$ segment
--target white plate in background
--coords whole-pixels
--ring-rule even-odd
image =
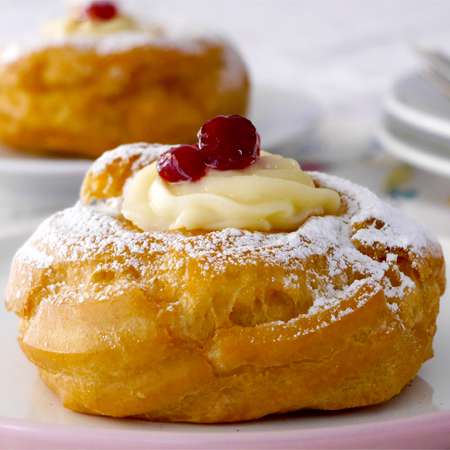
[[[299,156],[299,150],[315,128],[321,115],[321,111],[316,101],[306,93],[274,85],[256,85],[252,93],[249,117],[254,123],[261,137],[262,147],[267,150],[284,154],[293,157]]]
[[[415,72],[400,79],[396,82],[386,100],[384,107],[386,113],[396,119],[400,120],[409,126],[415,129],[438,135],[448,140],[448,153],[450,156],[450,97],[445,95],[442,90],[438,88],[436,84],[423,73],[419,72]]]
[[[446,138],[417,129],[389,115],[386,114],[382,128],[378,132],[377,137],[383,149],[400,159],[419,168],[428,170],[437,174],[450,177],[450,140],[447,142]]]

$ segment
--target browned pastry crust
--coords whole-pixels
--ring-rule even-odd
[[[337,409],[368,405],[386,401],[399,393],[431,355],[440,296],[445,288],[444,262],[440,248],[423,230],[364,189],[337,178],[314,174],[315,182],[338,190],[346,207],[340,216],[312,217],[293,233],[259,233],[231,230],[203,233],[141,232],[121,217],[115,217],[87,203],[119,196],[128,176],[157,155],[158,148],[138,145],[109,152],[91,168],[83,187],[83,203],[49,218],[15,256],[7,293],[7,307],[21,317],[20,345],[29,359],[38,366],[43,379],[69,409],[87,413],[114,416],[138,416],[150,420],[217,422],[251,420],[265,415],[304,408]]]
[[[67,45],[46,47],[27,53],[7,64],[0,64],[0,141],[14,148],[35,152],[96,157],[105,150],[127,142],[143,141],[168,143],[177,142],[191,142],[201,124],[211,117],[220,114],[244,114],[247,108],[249,89],[249,80],[243,63],[236,51],[223,41],[211,39],[203,39],[185,43],[187,48],[151,43],[124,51],[102,54],[92,49]]]

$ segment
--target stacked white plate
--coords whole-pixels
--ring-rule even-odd
[[[424,74],[417,72],[404,77],[395,83],[385,103],[383,125],[378,136],[384,149],[399,158],[413,165],[450,177],[450,99],[435,83]]]

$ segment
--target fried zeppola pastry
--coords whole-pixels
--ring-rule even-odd
[[[21,317],[19,342],[26,356],[38,367],[43,380],[59,396],[66,407],[80,412],[118,417],[133,416],[151,420],[199,422],[241,421],[303,408],[331,410],[376,404],[394,397],[415,376],[422,363],[433,355],[432,344],[441,294],[445,284],[443,256],[439,244],[421,228],[366,189],[339,178],[311,172],[315,186],[337,191],[341,204],[336,214],[313,215],[291,232],[264,232],[229,228],[213,231],[190,230],[143,231],[121,215],[120,205],[134,175],[149,166],[168,147],[142,144],[120,147],[103,155],[91,168],[84,182],[80,203],[47,219],[15,256],[7,291],[7,307]]]
[[[197,129],[207,118],[219,114],[246,113],[249,92],[249,81],[246,68],[238,51],[224,39],[142,26],[127,16],[119,15],[107,21],[76,16],[71,17],[57,27],[50,27],[51,35],[29,44],[9,45],[0,52],[0,141],[14,148],[35,153],[97,157],[104,151],[127,142],[145,141],[166,143],[191,141]]]

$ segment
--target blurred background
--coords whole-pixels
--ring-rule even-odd
[[[253,89],[252,117],[260,130],[264,147],[266,135],[269,148],[295,157],[307,168],[324,170],[344,176],[369,187],[399,206],[441,235],[449,233],[450,213],[450,102],[444,73],[430,75],[428,52],[440,51],[444,57],[450,48],[450,2],[446,0],[382,0],[375,2],[324,0],[304,1],[284,0],[275,1],[265,0],[128,0],[120,3],[124,9],[148,20],[179,25],[188,23],[191,28],[204,29],[226,35],[241,51],[250,71]],[[18,158],[5,151],[0,157],[0,223],[3,228],[44,215],[74,201],[84,167],[82,162],[76,160],[73,171],[67,164],[51,169],[54,178],[49,177],[48,166],[28,164],[26,172]],[[31,35],[50,18],[64,16],[69,2],[53,0],[0,0],[0,45]],[[37,193],[39,183],[54,186],[55,196],[41,203],[29,196],[30,186]],[[66,181],[57,185],[56,176]]]

